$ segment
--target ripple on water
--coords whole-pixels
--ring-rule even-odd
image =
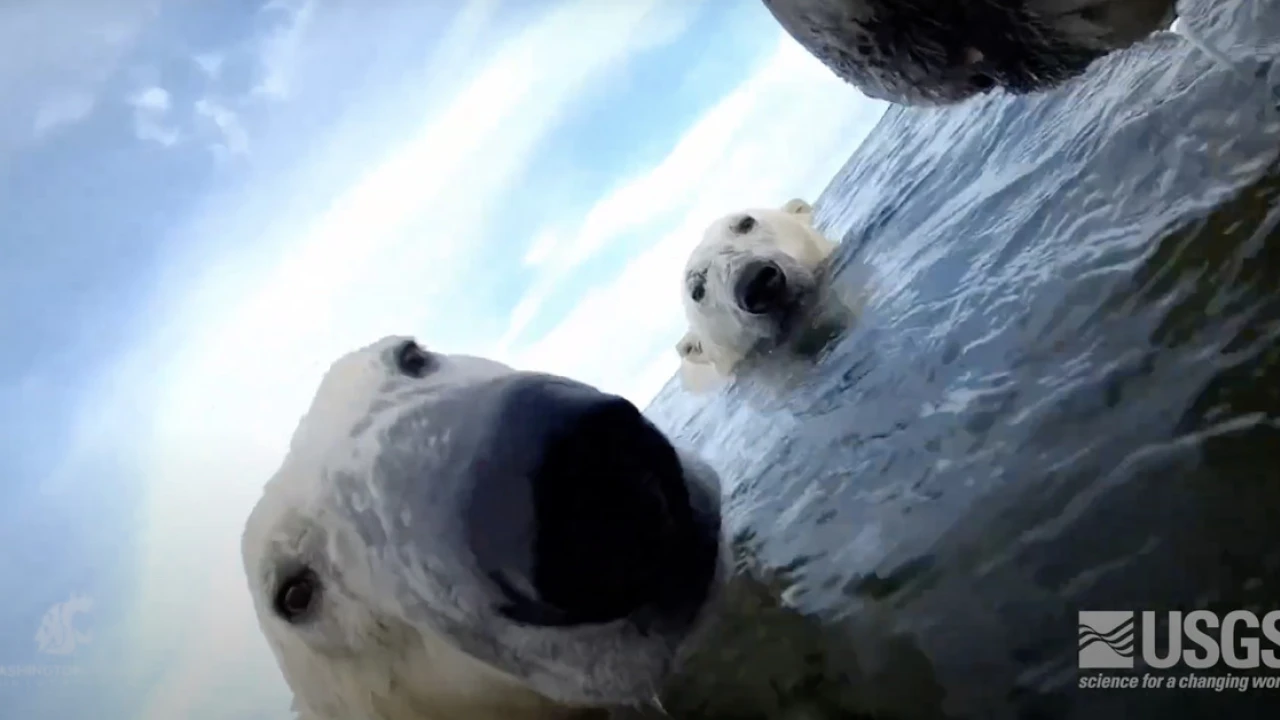
[[[1280,10],[1275,3],[1188,0],[1203,15],[1195,27],[1242,64],[1227,69],[1170,34],[1108,59],[1059,92],[1019,98],[989,96],[953,109],[892,108],[818,202],[819,224],[844,240],[832,267],[847,282],[857,268],[869,269],[874,283],[862,320],[792,391],[777,394],[745,377],[712,397],[690,397],[669,384],[648,411],[661,426],[705,454],[730,485],[728,515],[739,549],[791,604],[818,619],[857,656],[860,700],[897,716],[938,717],[942,707],[957,717],[1218,717],[1227,707],[1223,694],[1069,694],[1076,677],[1074,611],[1080,608],[1242,607],[1280,598],[1280,470],[1270,453],[1280,445],[1280,212],[1280,129],[1267,62],[1280,48]]]

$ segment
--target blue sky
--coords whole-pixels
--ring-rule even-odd
[[[0,667],[70,661],[84,672],[63,684],[0,677],[0,705],[142,719],[282,717],[286,695],[248,607],[238,556],[239,524],[276,464],[326,365],[345,351],[388,333],[412,333],[436,349],[490,355],[514,365],[574,376],[645,404],[676,369],[673,345],[684,329],[678,299],[680,266],[708,221],[733,209],[816,197],[877,120],[884,107],[842,84],[784,35],[759,3],[730,0],[641,0],[546,2],[295,1],[203,3],[161,0],[47,0],[0,7],[0,98],[0,403],[0,540]],[[94,612],[77,621],[94,635],[70,660],[38,654],[33,637],[45,609],[77,592],[95,598]]]

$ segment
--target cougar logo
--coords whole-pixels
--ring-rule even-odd
[[[41,654],[54,655],[71,655],[79,645],[88,644],[92,639],[91,634],[77,629],[75,625],[75,619],[77,615],[91,611],[94,603],[89,597],[72,594],[67,601],[56,604],[47,610],[43,617],[35,638],[38,650]]]

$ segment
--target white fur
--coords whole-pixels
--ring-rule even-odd
[[[789,282],[812,285],[810,289],[825,297],[818,287],[817,271],[838,246],[814,228],[811,204],[795,198],[778,209],[751,209],[724,216],[711,224],[687,260],[681,292],[689,329],[675,347],[681,359],[680,376],[686,390],[700,392],[731,376],[740,362],[763,342],[771,345],[786,339],[777,337],[777,328],[741,311],[733,301],[732,290],[736,269],[753,257],[775,260],[787,273]],[[704,280],[702,299],[695,299],[690,290],[694,275]],[[750,232],[736,232],[735,227],[744,216],[749,216],[756,221]]]
[[[339,359],[325,376],[310,409],[300,423],[281,468],[266,484],[263,496],[247,521],[241,546],[259,621],[285,678],[295,694],[294,708],[303,720],[422,720],[426,718],[506,718],[518,711],[535,711],[531,717],[556,717],[551,704],[511,678],[465,655],[432,630],[407,622],[384,591],[376,556],[354,529],[329,512],[334,489],[326,483],[330,466],[359,463],[361,452],[344,441],[351,427],[367,417],[387,378],[378,354],[367,348]],[[268,607],[272,597],[262,590],[273,580],[264,556],[277,542],[295,547],[303,542],[290,531],[308,521],[327,523],[334,536],[328,544],[342,554],[346,587],[327,589],[321,621],[305,628],[294,627],[277,618]],[[436,382],[456,385],[506,371],[504,367],[478,358],[457,358],[442,366]]]
[[[631,688],[655,686],[682,636],[640,639],[614,627],[546,631],[543,635],[523,634],[476,610],[489,600],[465,574],[451,573],[448,552],[441,560],[426,543],[437,536],[420,531],[427,515],[396,491],[405,487],[388,467],[413,467],[412,483],[431,484],[432,467],[461,403],[440,414],[431,410],[475,386],[515,373],[506,366],[478,357],[434,354],[435,367],[426,377],[398,377],[388,359],[406,338],[387,338],[337,360],[324,378],[311,406],[297,428],[285,458],[247,520],[242,540],[243,562],[260,626],[295,697],[295,709],[304,720],[553,720],[594,715],[602,710],[551,698],[614,695],[623,703],[639,702]],[[274,609],[275,587],[300,564],[316,568],[325,589],[306,623],[285,621]],[[517,677],[463,652],[445,628],[451,622],[467,636],[478,635],[498,645],[524,644],[510,649],[518,667],[533,667],[534,678]],[[718,514],[718,482],[711,470],[695,458],[681,455],[686,477],[714,488]],[[407,438],[388,429],[412,419],[413,434]],[[597,658],[593,665],[572,666],[580,658]]]

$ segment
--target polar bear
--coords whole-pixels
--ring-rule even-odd
[[[1016,94],[1047,90],[1083,73],[1093,61],[1109,53],[1127,47],[1168,26],[1175,19],[1177,0],[947,0],[943,2],[918,0],[763,0],[764,5],[790,36],[837,75],[870,97],[904,104],[937,105],[956,103],[999,87]]]
[[[649,704],[729,566],[720,534],[719,480],[707,464],[674,446],[630,402],[568,379],[517,370],[483,358],[430,352],[410,337],[387,337],[340,359],[331,366],[291,440],[286,456],[248,517],[242,537],[242,560],[259,623],[305,720],[548,720],[590,717],[606,709]]]
[[[740,362],[753,352],[771,350],[805,335],[818,323],[828,330],[846,325],[852,311],[848,304],[837,299],[820,278],[820,268],[838,246],[813,227],[813,207],[802,199],[791,199],[779,209],[752,209],[727,215],[711,223],[685,263],[682,301],[689,328],[676,345],[684,388],[698,392],[731,375]]]

